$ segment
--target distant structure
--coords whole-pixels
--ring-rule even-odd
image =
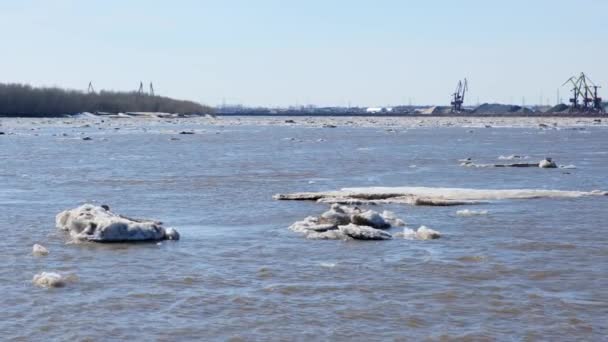
[[[466,78],[465,77],[464,81],[459,81],[455,91],[452,95],[451,107],[452,105],[451,112],[454,113],[458,113],[462,111],[462,105],[464,102],[465,97],[466,93],[468,90],[468,82]]]
[[[137,90],[138,95],[143,95],[144,93],[143,86],[143,82],[140,81],[140,83],[138,91]]]
[[[150,96],[154,96],[155,95],[153,86],[152,82],[150,82],[149,87],[149,94]]]
[[[92,82],[89,82],[88,89],[87,88],[87,93],[95,93],[95,91],[93,87]]]
[[[602,103],[602,98],[598,96],[598,88],[601,87],[594,84],[582,71],[579,76],[571,76],[562,86],[570,83],[572,86],[571,90],[573,95],[569,100],[570,104],[570,112],[587,112],[606,113]]]
[[[366,108],[365,112],[371,114],[385,113],[389,113],[393,112],[393,108],[389,107],[369,107],[367,108]]]

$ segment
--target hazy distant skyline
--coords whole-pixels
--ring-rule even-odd
[[[90,80],[97,89],[136,90],[140,81],[153,83],[158,94],[215,105],[222,103],[271,106],[306,105],[377,106],[413,103],[447,105],[458,80],[468,77],[471,91],[465,105],[479,102],[503,102],[538,104],[542,93],[545,102],[556,103],[556,91],[568,77],[584,71],[603,88],[599,94],[608,99],[608,67],[606,63],[608,26],[604,21],[608,8],[608,1],[593,0],[427,1],[320,1],[248,1],[244,0],[204,1],[153,1],[5,0],[0,3],[0,24],[2,48],[0,68],[0,82],[28,83],[37,86],[56,86],[85,90]],[[561,87],[561,98],[567,100],[569,87]]]

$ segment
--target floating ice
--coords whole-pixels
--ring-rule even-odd
[[[309,232],[304,236],[308,239],[315,240],[343,240],[348,239],[350,238],[343,233],[343,232],[338,229],[332,229],[334,230],[329,230],[321,232],[313,231]]]
[[[387,211],[385,209],[381,215],[385,220],[387,222],[393,227],[401,227],[406,225],[406,223],[402,220],[396,217],[396,216],[393,212]]]
[[[321,215],[321,222],[323,223],[335,225],[343,225],[347,224],[351,222],[351,214],[354,214],[355,210],[347,207],[343,207],[336,204],[332,205],[330,210],[326,212]],[[356,212],[358,215],[359,211],[357,208]]]
[[[436,239],[440,238],[441,234],[439,232],[429,228],[425,226],[421,226],[416,232],[416,237],[421,240],[425,240]]]
[[[550,158],[544,159],[537,163],[527,163],[519,162],[521,163],[501,164],[481,164],[475,163],[469,158],[460,160],[461,164],[459,165],[464,167],[479,168],[490,168],[494,167],[498,168],[501,167],[524,168],[528,167],[551,168],[556,168],[557,166],[555,162]],[[504,160],[522,159],[526,159],[529,157],[523,157],[515,155],[509,156],[501,156],[497,159]]]
[[[588,192],[584,191],[570,191],[535,189],[503,189],[499,190],[491,189],[443,188],[419,187],[370,187],[368,188],[345,188],[339,191],[294,193],[290,194],[278,194],[273,197],[278,200],[310,200],[327,203],[348,203],[365,204],[396,203],[416,205],[432,205],[441,206],[450,205],[473,204],[493,200],[519,199],[554,198],[576,198],[590,196],[607,196],[608,192],[597,190]]]
[[[391,224],[386,221],[380,214],[371,210],[369,210],[364,212],[355,214],[351,216],[351,222],[356,225],[363,226],[367,226],[378,229],[387,229],[391,227]]]
[[[180,239],[180,235],[177,231],[176,229],[170,227],[165,229],[165,239],[168,240],[178,240]]]
[[[76,240],[92,241],[97,242],[126,242],[145,241],[178,240],[179,238],[177,231],[171,228],[164,228],[161,222],[149,220],[143,220],[130,218],[112,213],[108,206],[97,206],[89,204],[85,204],[77,208],[59,213],[56,217],[56,224],[57,228],[69,232],[71,237]]]
[[[540,161],[538,165],[539,168],[557,168],[557,166],[555,162],[550,158],[546,158],[546,159]]]
[[[404,228],[403,232],[395,235],[397,237],[403,237],[404,239],[415,240],[413,239],[422,240],[426,240],[437,239],[441,237],[441,233],[435,230],[429,228],[425,226],[420,226],[416,231],[412,229],[408,228]]]
[[[356,225],[351,223],[351,224],[344,226],[339,226],[339,230],[345,235],[354,239],[361,240],[385,240],[392,239],[392,235],[382,230],[373,228],[372,227]]]
[[[328,223],[320,223],[320,219],[317,217],[308,216],[304,220],[296,222],[289,227],[289,229],[295,232],[307,234],[314,233],[312,232],[320,233],[332,230],[337,230],[338,228],[336,224]]]
[[[386,211],[381,214],[371,210],[363,211],[355,207],[355,208],[333,204],[330,210],[324,213],[319,217],[310,216],[301,221],[297,221],[288,228],[293,231],[304,234],[307,239],[350,239],[374,240],[389,239],[393,237],[389,234],[379,229],[388,229],[393,225],[395,226],[404,225],[404,222],[395,216],[394,213]]]
[[[489,211],[485,210],[479,210],[479,211],[464,209],[466,210],[460,210],[455,213],[459,216],[465,217],[478,216],[487,215]]]
[[[49,254],[49,253],[48,249],[43,246],[38,244],[34,244],[32,248],[32,254],[35,256],[45,256]]]
[[[405,227],[407,228],[404,228],[403,232],[395,234],[394,236],[397,237],[401,237],[405,239],[412,240],[414,240],[416,237],[416,231],[412,229]]]
[[[522,159],[526,159],[530,158],[528,156],[512,155],[504,156],[502,155],[497,158],[500,160],[507,160]]]
[[[73,275],[63,275],[58,273],[52,272],[42,272],[34,276],[32,281],[34,285],[41,287],[49,288],[53,288],[64,287],[68,283],[77,281],[77,277]]]

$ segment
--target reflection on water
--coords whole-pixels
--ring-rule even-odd
[[[117,339],[155,340],[214,339],[378,340],[403,337],[493,339],[598,340],[607,335],[608,291],[608,236],[602,232],[608,220],[608,198],[544,199],[483,204],[468,209],[489,211],[489,215],[460,217],[455,212],[463,208],[384,206],[406,220],[411,227],[425,225],[440,230],[445,236],[437,241],[394,240],[378,242],[309,241],[286,229],[295,221],[324,211],[326,206],[308,202],[273,202],[272,194],[366,186],[429,186],[483,188],[532,188],[574,190],[608,189],[605,129],[542,131],[531,129],[480,129],[471,134],[467,128],[412,129],[395,133],[373,128],[316,129],[297,127],[191,127],[185,122],[171,130],[195,130],[198,134],[179,137],[164,133],[162,124],[147,130],[114,130],[111,122],[87,129],[93,140],[67,139],[61,133],[77,136],[83,128],[41,126],[34,133],[24,128],[18,134],[0,137],[0,229],[4,234],[0,247],[3,262],[0,268],[0,329],[4,338],[28,340]],[[108,204],[118,213],[161,220],[179,230],[183,239],[176,243],[124,245],[66,245],[64,236],[54,229],[54,214],[87,201]],[[514,169],[464,169],[457,160],[468,157],[485,162],[510,154],[526,155],[535,161],[550,156],[563,165],[574,164],[579,168],[566,170]],[[33,275],[46,270],[77,274],[79,281],[59,289],[39,289],[30,284]],[[31,257],[31,245],[39,242],[51,251],[47,257]]]

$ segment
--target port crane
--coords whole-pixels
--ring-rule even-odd
[[[451,112],[454,113],[458,113],[462,111],[462,105],[464,102],[465,97],[466,93],[468,90],[468,82],[466,78],[464,78],[464,83],[463,81],[459,81],[456,88],[455,92],[452,95],[452,99],[451,103],[452,107]]]
[[[604,113],[605,111],[602,104],[602,98],[598,96],[598,90],[599,86],[592,82],[590,78],[582,72],[578,77],[574,76],[570,77],[562,86],[570,83],[572,86],[572,90],[573,96],[569,99],[570,105],[570,112],[593,112]],[[580,98],[582,103],[578,103]]]

